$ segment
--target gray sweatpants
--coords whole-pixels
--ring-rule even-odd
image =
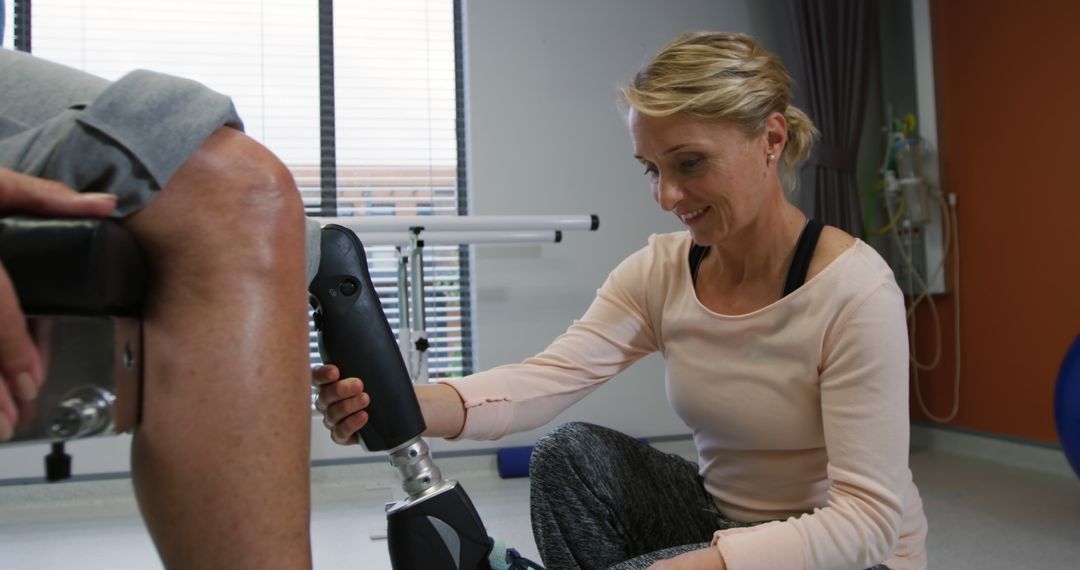
[[[705,489],[696,464],[675,455],[663,453],[626,435],[603,427],[585,423],[569,423],[542,438],[535,446],[530,466],[532,524],[537,545],[544,564],[551,570],[643,570],[655,562],[694,550],[708,547],[715,531],[761,524],[733,521],[721,514]],[[888,570],[880,564],[873,570]]]

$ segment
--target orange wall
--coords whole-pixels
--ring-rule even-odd
[[[939,136],[943,190],[957,193],[961,271],[961,374],[960,413],[951,425],[1008,436],[1052,442],[1058,441],[1053,418],[1053,396],[1058,369],[1067,349],[1080,330],[1080,138],[1077,128],[1080,105],[1080,2],[1040,0],[983,0],[977,1],[935,0],[932,5]],[[923,393],[932,412],[942,416],[951,408],[954,356],[952,340],[956,297],[947,294],[940,303],[946,335],[944,359],[936,371],[920,374]],[[916,328],[920,355],[930,355],[933,349],[932,323],[924,310]],[[913,419],[923,419],[913,400]]]

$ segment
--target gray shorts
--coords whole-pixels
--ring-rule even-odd
[[[79,191],[107,192],[119,196],[115,217],[123,217],[145,206],[210,134],[221,126],[244,128],[230,99],[196,82],[147,71],[134,71],[114,82],[18,52],[0,48],[0,166],[64,183]]]

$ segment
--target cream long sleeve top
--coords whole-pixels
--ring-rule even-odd
[[[925,568],[926,517],[909,468],[908,353],[904,303],[889,267],[873,249],[859,240],[799,289],[766,307],[744,315],[718,315],[699,303],[687,263],[691,240],[687,232],[651,236],[648,245],[622,262],[610,275],[587,312],[543,352],[525,361],[448,382],[460,393],[467,411],[462,438],[491,439],[538,427],[647,354],[659,350],[666,362],[666,386],[669,403],[692,430],[704,483],[722,514],[739,521],[774,521],[751,527],[717,532],[713,540],[730,569],[864,569],[883,562],[893,570]]]

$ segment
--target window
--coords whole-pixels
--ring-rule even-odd
[[[194,79],[233,98],[249,134],[275,152],[292,170],[309,214],[322,216],[457,215],[466,214],[459,0],[362,0],[302,2],[291,0],[96,0],[15,0],[15,20],[8,19],[9,35],[25,41],[32,53],[113,80],[134,68],[144,68]],[[467,247],[432,247],[424,250],[430,373],[433,378],[469,374],[472,364]],[[372,247],[368,252],[371,274],[392,326],[397,329],[398,308],[394,248]],[[312,337],[312,362],[318,361],[317,347]]]

